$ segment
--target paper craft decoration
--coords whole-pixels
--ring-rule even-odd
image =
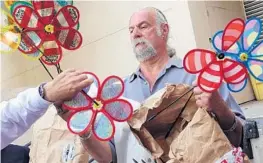
[[[255,78],[257,80],[262,82],[263,80],[263,41],[257,43],[257,41],[260,35],[262,28],[262,22],[260,19],[256,18],[250,18],[252,19],[248,19],[245,25],[244,31],[241,37],[240,41],[231,46],[230,50],[225,54],[232,58],[231,59],[241,63],[245,66],[251,76]],[[212,44],[213,42],[213,47],[216,49],[217,53],[221,53],[221,45],[222,41],[223,31],[218,31],[220,32],[216,33],[213,39]],[[236,92],[243,90],[245,87],[248,79],[247,79],[242,82],[238,84],[228,84],[228,87],[231,91]]]
[[[198,74],[197,84],[203,91],[208,92],[212,92],[218,89],[224,80],[227,84],[230,91],[236,92],[241,91],[245,86],[247,82],[248,72],[254,77],[258,80],[263,81],[262,63],[263,49],[262,42],[257,45],[254,44],[260,34],[261,28],[261,22],[258,18],[249,19],[246,24],[242,19],[237,18],[230,21],[223,31],[220,31],[215,34],[212,40],[213,46],[217,52],[203,49],[194,49],[188,52],[185,57],[183,63],[186,71],[193,74]],[[242,46],[240,46],[238,41],[241,37]]]
[[[67,122],[68,127],[71,132],[75,134],[81,134],[85,133],[90,127],[95,137],[100,140],[105,141],[109,140],[113,137],[115,132],[115,128],[114,121],[121,122],[127,121],[132,115],[133,111],[132,105],[126,100],[118,98],[123,94],[124,88],[124,84],[121,78],[117,76],[110,76],[105,79],[101,85],[98,78],[95,74],[88,72],[85,73],[88,77],[93,79],[94,87],[87,88],[82,92],[79,93],[75,98],[70,101],[63,102],[63,107],[69,110],[73,111],[69,118]],[[95,100],[97,104],[91,101]],[[88,93],[91,96],[87,96]],[[89,98],[92,97],[92,99]]]
[[[26,54],[33,53],[40,50],[37,50],[42,47],[44,55],[40,58],[44,63],[48,65],[53,65],[58,64],[61,59],[62,55],[62,51],[61,46],[66,49],[71,50],[76,50],[81,46],[82,42],[82,37],[80,33],[75,29],[78,25],[79,17],[79,12],[77,8],[71,5],[67,5],[62,7],[59,7],[58,2],[53,1],[49,0],[50,1],[32,1],[32,6],[26,5],[18,5],[13,9],[12,14],[15,21],[18,26],[24,30],[21,34],[21,42],[19,48],[19,50]],[[58,12],[55,10],[60,8]]]

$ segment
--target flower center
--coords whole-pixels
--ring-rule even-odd
[[[54,33],[54,26],[50,24],[45,26],[45,31],[48,33],[52,33],[50,34]]]
[[[93,108],[95,111],[99,111],[102,110],[103,107],[103,105],[101,101],[95,100],[96,101],[96,103],[93,103]],[[97,103],[97,104],[96,104]]]
[[[218,52],[217,57],[219,60],[223,60],[225,57],[224,53],[219,53]]]
[[[239,57],[241,61],[247,61],[248,57],[247,53],[243,53],[245,52],[241,53]]]

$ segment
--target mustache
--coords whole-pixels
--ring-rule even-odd
[[[139,38],[132,40],[132,42],[134,48],[137,44],[142,43],[148,44],[148,41],[144,39],[140,38]]]

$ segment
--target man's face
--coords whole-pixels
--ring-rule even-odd
[[[133,14],[133,15],[130,20],[130,24],[129,29],[130,33],[130,37],[132,44],[134,53],[136,54],[136,57],[140,63],[147,60],[158,54],[157,53],[158,47],[163,39],[157,33],[157,28],[155,12],[150,10],[143,10]]]

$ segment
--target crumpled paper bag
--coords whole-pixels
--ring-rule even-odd
[[[175,85],[169,84],[159,92],[153,95],[142,104],[141,108],[136,111],[133,116],[128,122],[133,133],[143,146],[156,158],[157,162],[180,163],[211,163],[221,158],[226,153],[233,149],[231,144],[221,129],[219,125],[209,113],[204,109],[196,107],[196,102],[191,90],[188,94],[184,94],[191,89],[191,86],[180,84]],[[165,108],[167,108],[155,118],[151,121],[148,120]],[[164,138],[171,126],[173,126],[169,136]],[[175,100],[178,100],[168,108],[167,107]],[[184,111],[180,114],[181,110],[185,107]]]
[[[33,125],[32,139],[30,147],[30,163],[88,163],[89,158],[89,154],[85,150],[82,145],[77,135],[70,132],[67,127],[67,124],[57,113],[55,108],[52,104],[48,109],[46,113]]]
[[[173,85],[175,84],[167,84],[165,88],[156,93],[143,102],[143,103],[139,109],[135,111],[132,117],[128,122],[133,132],[138,139],[144,147],[152,153],[153,157],[158,158],[162,157],[162,160],[166,161],[169,160],[168,154],[170,150],[170,146],[172,142],[179,134],[184,128],[191,120],[195,113],[197,109],[194,96],[193,96],[191,91],[181,97],[181,95],[185,93],[191,89],[191,87],[187,85],[183,84]],[[170,128],[172,128],[170,133],[168,137],[164,138]],[[150,121],[151,117],[152,117],[158,113],[160,114]],[[184,106],[185,110],[180,114],[181,111]],[[171,105],[172,101],[176,100],[176,102]],[[161,111],[166,107],[165,111]],[[181,115],[178,117],[179,114]]]

